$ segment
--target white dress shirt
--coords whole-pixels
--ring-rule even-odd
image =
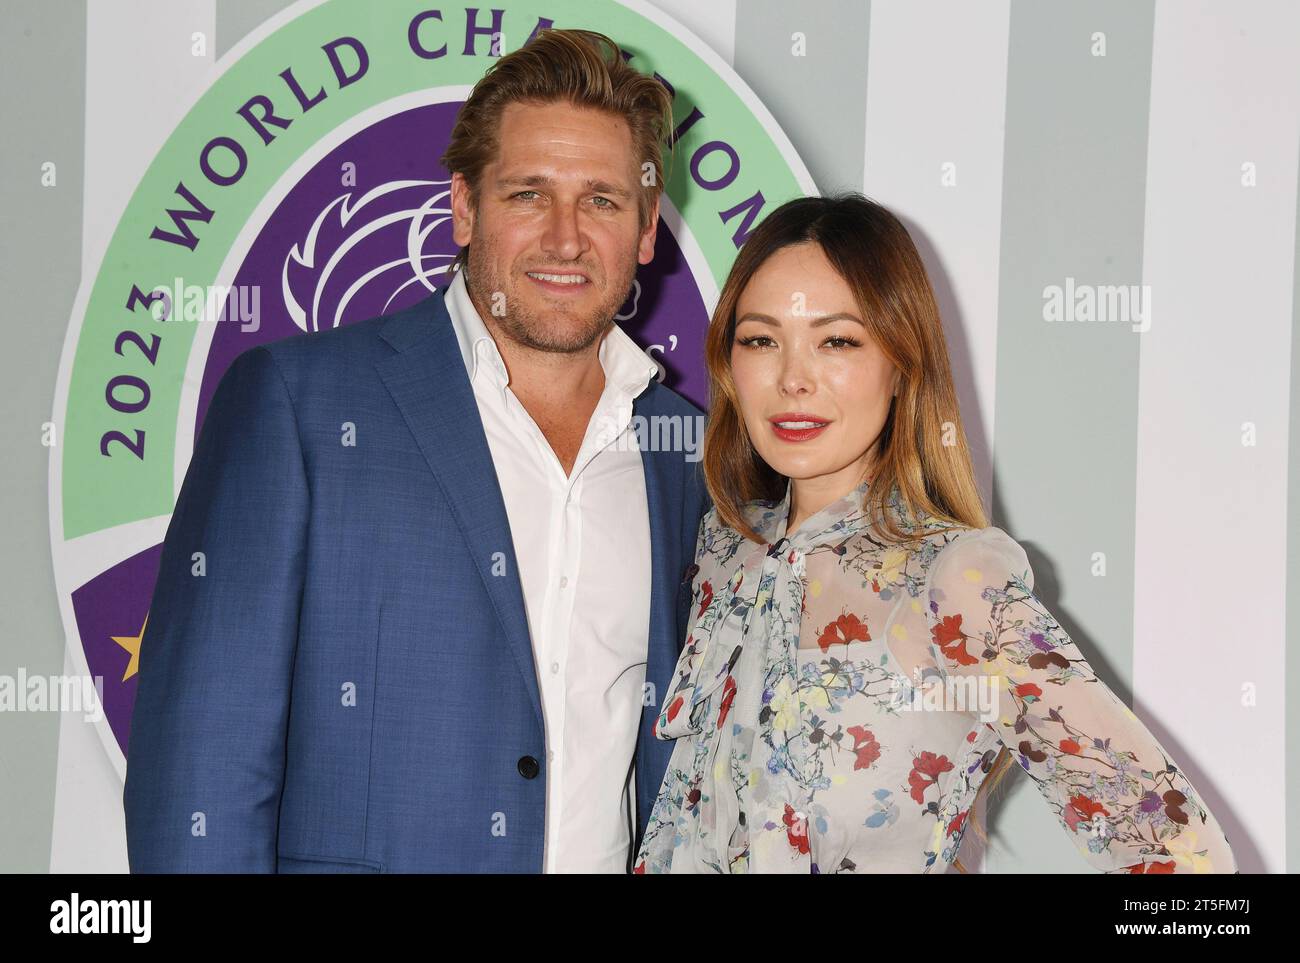
[[[649,519],[641,454],[631,427],[632,400],[648,386],[658,367],[616,323],[601,342],[598,354],[605,376],[605,387],[589,423],[571,474],[567,475],[545,436],[510,388],[502,356],[469,297],[462,268],[447,287],[446,302],[476,399],[509,519],[538,678],[547,747],[544,872],[625,872],[630,843],[629,826],[633,806],[630,771],[640,723],[648,648],[651,572]]]

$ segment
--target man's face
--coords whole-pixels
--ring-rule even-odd
[[[637,200],[641,191],[641,168],[626,121],[615,115],[560,103],[542,105],[513,103],[506,106],[500,120],[498,157],[483,170],[475,209],[471,206],[467,181],[457,172],[452,177],[453,237],[458,245],[470,245],[467,280],[472,299],[486,323],[527,347],[552,352],[578,352],[598,341],[629,294],[638,264],[652,260],[659,205],[655,198],[646,228],[642,231]]]

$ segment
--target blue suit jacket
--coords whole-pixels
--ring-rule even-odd
[[[129,862],[133,872],[541,872],[547,759],[539,691],[508,519],[472,389],[443,299],[445,289],[401,313],[256,348],[241,354],[219,382],[167,532],[141,656],[124,795]],[[658,701],[666,693],[685,634],[695,540],[707,504],[700,464],[681,452],[642,452],[651,536],[652,586],[647,675]],[[650,734],[657,706],[643,710],[636,755],[634,848],[639,842],[673,745]],[[702,415],[697,407],[653,380],[634,403],[635,415]],[[353,425],[355,445],[344,445],[344,423]]]

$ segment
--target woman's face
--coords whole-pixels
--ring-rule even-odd
[[[872,449],[883,428],[898,381],[896,368],[868,336],[851,291],[815,242],[806,242],[782,248],[764,262],[743,290],[738,300],[731,363],[741,414],[756,451],[776,472],[837,497],[855,487],[871,466]]]

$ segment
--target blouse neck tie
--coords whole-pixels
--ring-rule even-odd
[[[791,493],[789,483],[780,503],[756,502],[745,507],[748,520],[765,543],[742,540],[735,573],[724,587],[702,586],[703,598],[692,631],[678,662],[677,683],[654,727],[662,740],[697,735],[693,781],[686,786],[681,806],[688,811],[703,797],[714,801],[715,825],[702,827],[673,851],[674,870],[734,873],[811,873],[811,860],[806,818],[808,796],[797,662],[807,552],[825,546],[837,547],[868,523],[861,506],[870,479],[805,520],[794,534],[785,533]]]

